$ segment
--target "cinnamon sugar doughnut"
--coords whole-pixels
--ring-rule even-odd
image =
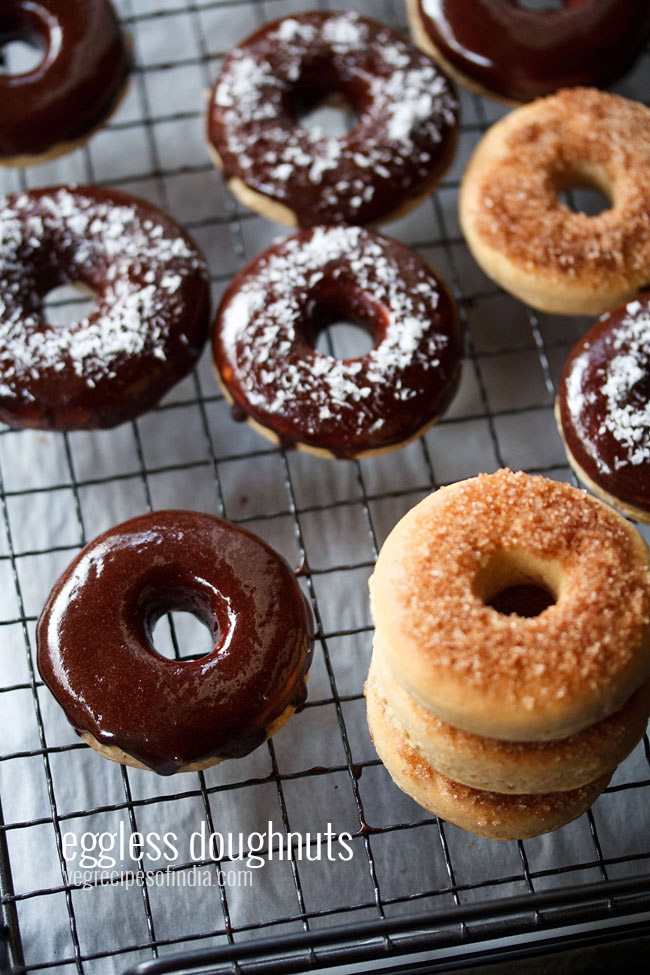
[[[635,520],[650,524],[650,293],[602,317],[573,348],[567,359],[560,382],[556,406],[556,415],[569,460],[578,477],[596,494]]]
[[[614,770],[642,739],[650,716],[650,680],[644,682],[620,711],[572,736],[557,741],[539,742],[514,742],[482,737],[458,729],[440,720],[401,686],[399,672],[394,671],[379,638],[375,637],[373,654],[368,679],[389,702],[394,719],[408,740],[436,770],[446,777],[472,788],[507,794],[538,794],[573,790],[589,784]]]
[[[399,725],[390,706],[374,680],[366,684],[367,715],[372,739],[379,756],[398,787],[422,806],[449,822],[486,838],[503,840],[531,838],[564,826],[587,810],[606,787],[610,778],[609,773],[579,789],[538,795],[509,795],[471,788],[454,781],[437,771],[423,754],[412,744]]]
[[[207,123],[209,148],[231,191],[246,206],[273,220],[290,225],[363,224],[397,218],[428,195],[446,172],[456,146],[458,106],[451,84],[430,59],[394,30],[356,13],[313,11],[279,19],[260,28],[233,50],[224,62],[211,95]],[[358,113],[358,123],[343,136],[328,135],[320,129],[309,130],[300,124],[300,111],[318,104],[324,98],[343,95]]]
[[[574,734],[618,711],[650,674],[650,569],[648,548],[635,529],[609,507],[568,484],[503,470],[439,489],[411,510],[395,527],[382,547],[370,584],[373,618],[383,646],[405,689],[444,722],[477,735],[515,741],[549,741]],[[535,617],[505,615],[489,605],[501,591],[523,584],[534,584],[547,590],[556,602]]]
[[[460,193],[460,221],[472,253],[486,274],[507,290],[536,309],[561,314],[598,314],[624,303],[650,282],[650,110],[639,103],[592,89],[570,89],[518,109],[493,126],[479,144],[466,169]],[[581,185],[598,187],[611,201],[611,207],[594,216],[573,212],[558,199],[558,191]]]

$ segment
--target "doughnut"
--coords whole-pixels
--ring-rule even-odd
[[[305,676],[311,660],[312,616],[296,579],[285,561],[267,544],[248,531],[210,515],[186,511],[159,511],[134,518],[108,530],[86,546],[56,582],[37,624],[37,657],[40,674],[78,734],[108,759],[166,774],[205,768],[221,760],[245,756],[279,728],[306,699]],[[215,649],[196,660],[168,659],[155,652],[152,635],[156,621],[171,611],[193,612],[211,630]]]
[[[600,497],[637,521],[650,523],[650,292],[602,317],[573,348],[565,364],[556,401],[556,415],[570,464],[583,483]]]
[[[382,546],[370,584],[371,604],[378,639],[406,691],[442,721],[474,735],[520,742],[552,741],[573,735],[617,712],[650,675],[650,554],[644,541],[632,526],[608,506],[570,485],[502,469],[439,489],[408,512]],[[507,615],[495,608],[495,597],[506,589],[531,584],[545,589],[554,602],[538,615]]]
[[[436,770],[417,748],[413,746],[395,719],[391,708],[375,682],[368,681],[366,688],[368,720],[372,739],[379,756],[396,784],[423,807],[453,824],[487,838],[503,840],[531,838],[563,826],[585,812],[606,787],[610,778],[609,773],[579,789],[540,795],[509,795],[475,789],[451,780]]]
[[[131,53],[109,0],[3,0],[0,16],[0,45],[19,38],[32,41],[43,51],[43,58],[35,68],[25,73],[0,75],[0,164],[11,166],[27,166],[37,164],[71,151],[87,140],[112,114],[125,90],[131,66]]]
[[[115,426],[151,408],[169,388],[191,370],[207,339],[210,311],[210,284],[205,262],[188,235],[169,217],[146,202],[108,188],[70,186],[38,189],[0,197],[0,420],[14,427],[66,430]],[[43,300],[50,290],[65,283],[75,284],[95,294],[96,304],[87,316],[66,328],[48,323],[44,317]]]
[[[235,417],[245,418],[262,433],[276,442],[331,457],[348,458],[391,450],[420,435],[444,411],[459,382],[463,345],[455,305],[442,281],[419,255],[398,242],[359,227],[321,227],[302,230],[262,253],[235,277],[218,310],[213,340],[215,364],[227,399],[235,405]],[[318,330],[342,318],[355,321],[372,332],[376,345],[366,356],[340,360],[314,350]]]
[[[470,90],[510,103],[524,102],[553,93],[559,88],[583,85],[606,86],[628,71],[641,51],[650,32],[650,8],[645,0],[565,0],[560,10],[528,10],[514,0],[407,0],[410,25],[415,42],[449,74]]]
[[[466,169],[460,192],[460,221],[472,253],[484,272],[502,287],[538,310],[561,314],[600,314],[628,301],[650,281],[650,110],[641,104],[593,89],[570,89],[519,108],[493,126],[478,145]],[[573,212],[558,199],[558,191],[581,185],[598,187],[611,201],[611,207],[596,216]]]
[[[645,682],[620,711],[575,735],[558,741],[521,743],[482,737],[468,733],[443,722],[419,703],[401,685],[380,642],[376,638],[368,679],[390,703],[394,719],[410,742],[436,770],[447,778],[472,788],[506,794],[536,794],[570,791],[588,785],[613,771],[636,746],[643,737],[650,715],[650,680]]]
[[[428,196],[451,163],[457,139],[458,105],[450,83],[431,60],[392,29],[354,13],[309,12],[276,20],[262,27],[236,47],[225,60],[211,94],[207,123],[208,147],[235,197],[244,205],[277,222],[289,225],[362,224],[396,218]],[[342,136],[327,135],[321,128],[310,131],[299,123],[301,114],[328,98],[347,100],[359,117],[356,126]]]

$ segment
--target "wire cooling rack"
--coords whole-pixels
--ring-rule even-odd
[[[650,906],[650,752],[647,737],[590,812],[564,830],[536,840],[499,844],[484,842],[432,817],[395,789],[367,738],[362,693],[372,634],[365,586],[379,547],[396,520],[433,487],[505,465],[567,480],[570,476],[551,413],[555,381],[567,350],[589,322],[535,314],[494,287],[470,259],[457,224],[457,191],[464,161],[488,125],[502,114],[492,103],[464,94],[459,157],[437,195],[388,231],[418,249],[447,277],[458,299],[470,346],[462,387],[448,416],[419,442],[385,458],[334,463],[283,451],[232,421],[210,371],[209,358],[152,413],[115,431],[64,435],[0,430],[0,715],[0,882],[4,927],[0,947],[14,971],[119,972],[144,961],[156,971],[177,971],[176,953],[198,948],[209,970],[285,971],[431,950],[429,968],[474,956],[483,938],[507,935],[512,949],[518,935],[557,946],[560,921],[619,923],[628,934]],[[77,740],[39,679],[34,663],[34,625],[50,585],[81,545],[109,525],[146,509],[183,506],[217,512],[264,535],[296,566],[315,613],[318,635],[307,708],[270,742],[247,758],[200,773],[164,779],[104,762]],[[3,190],[70,181],[111,184],[151,199],[182,221],[206,252],[217,296],[237,269],[282,231],[236,206],[207,159],[203,142],[203,98],[226,51],[256,26],[273,17],[319,5],[304,0],[121,0],[118,6],[138,59],[129,94],[111,123],[82,150],[47,166],[2,175]],[[66,875],[64,835],[112,829],[122,820],[130,830],[170,829],[184,836],[203,819],[211,830],[261,830],[270,818],[282,831],[332,828],[353,833],[354,858],[347,864],[305,860],[280,864],[271,857],[250,888],[133,887],[107,881],[81,888]],[[336,1],[335,8],[354,8],[403,28],[401,0]],[[173,654],[200,637],[177,617],[159,648]],[[619,89],[639,99],[649,92],[649,51]],[[65,295],[52,303],[51,314],[64,320],[80,315],[80,299]],[[155,870],[143,854],[125,864],[135,877]],[[328,348],[341,354],[350,338],[332,329]],[[189,872],[189,859],[170,868],[179,879]]]

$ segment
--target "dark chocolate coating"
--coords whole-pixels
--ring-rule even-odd
[[[124,88],[131,66],[130,51],[109,0],[4,0],[0,6],[0,44],[21,38],[31,38],[43,51],[43,59],[32,71],[18,75],[0,75],[0,158],[45,155],[62,143],[78,140],[98,126],[110,113]]]
[[[459,382],[463,345],[455,304],[444,284],[418,254],[396,241],[359,227],[320,227],[302,231],[269,248],[237,275],[222,299],[216,322],[213,344],[216,367],[237,409],[274,432],[284,445],[302,444],[328,451],[336,457],[347,458],[401,444],[418,433],[445,410]],[[315,333],[331,322],[348,319],[361,324],[373,334],[376,346],[365,356],[340,361],[314,350]]]
[[[269,23],[242,42],[225,60],[212,92],[208,118],[208,138],[220,157],[226,179],[237,178],[250,188],[293,211],[298,225],[373,222],[397,211],[412,198],[420,196],[441,177],[451,161],[456,142],[457,102],[452,86],[429,58],[392,29],[353,13],[312,12],[291,16]],[[357,125],[340,138],[308,130],[300,125],[300,111],[332,95],[344,95],[358,113]]]
[[[152,407],[170,387],[190,371],[201,352],[208,333],[210,309],[210,283],[205,261],[189,237],[172,219],[148,203],[114,190],[95,187],[54,187],[0,197],[0,420],[12,426],[62,430],[110,427],[134,417]],[[85,284],[97,297],[89,316],[67,327],[47,324],[43,316],[43,298],[50,290],[66,282]]]
[[[523,102],[552,93],[562,87],[585,86],[606,86],[628,70],[642,49],[650,30],[650,4],[645,0],[566,0],[562,10],[533,10],[522,7],[512,0],[417,0],[420,15],[425,31],[446,62],[473,83],[505,99]]]
[[[573,348],[564,367],[559,389],[559,405],[561,429],[568,448],[575,461],[597,486],[617,499],[635,508],[650,512],[650,293],[602,317]]]
[[[79,733],[88,732],[101,744],[117,747],[160,774],[171,774],[186,765],[213,757],[242,757],[264,741],[269,725],[290,706],[302,706],[306,696],[305,675],[310,662],[313,618],[294,575],[280,555],[252,533],[212,516],[188,511],[162,511],[137,517],[111,529],[89,544],[56,582],[40,618],[37,631],[38,666],[43,679]],[[153,648],[151,634],[156,621],[168,611],[193,611],[212,631],[215,649],[196,661],[162,658]]]

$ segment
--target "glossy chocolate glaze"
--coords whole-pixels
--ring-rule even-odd
[[[210,311],[210,285],[205,261],[189,237],[171,218],[144,201],[113,190],[94,187],[54,187],[0,197],[0,420],[12,426],[63,430],[114,426],[151,408],[170,387],[189,372],[199,356],[207,336]],[[51,325],[43,318],[43,299],[51,289],[66,282],[80,283],[96,294],[96,303],[87,317],[67,327]]]
[[[224,296],[217,317],[213,341],[215,363],[229,395],[240,410],[274,432],[284,445],[305,444],[344,458],[397,445],[415,435],[444,411],[458,386],[463,346],[455,305],[443,283],[419,255],[398,242],[358,227],[322,227],[304,230],[268,249],[237,275]],[[373,333],[376,345],[366,356],[341,361],[314,350],[314,338],[319,329],[340,319],[356,321]]]
[[[641,51],[650,30],[650,5],[644,0],[567,0],[561,10],[537,11],[520,6],[513,0],[417,0],[420,17],[426,33],[447,63],[475,84],[507,100],[526,101],[549,94],[562,87],[585,86],[606,86],[626,71]]]
[[[432,61],[392,29],[353,13],[311,12],[274,21],[249,36],[225,61],[213,90],[208,115],[208,139],[219,155],[227,179],[239,178],[245,185],[292,210],[299,225],[372,222],[393,213],[440,178],[450,163],[456,143],[457,101],[451,86]],[[345,136],[335,137],[304,129],[299,123],[300,111],[336,93],[345,96],[358,113],[358,124]]]
[[[89,544],[56,582],[37,625],[38,664],[41,675],[78,733],[89,732],[99,743],[119,748],[161,774],[171,774],[186,765],[212,757],[229,758],[245,755],[265,740],[267,727],[290,706],[301,707],[306,697],[305,675],[311,659],[312,616],[296,580],[285,561],[263,541],[247,531],[209,515],[185,511],[163,511],[141,516],[114,527]],[[208,625],[214,637],[214,650],[197,660],[166,659],[155,652],[150,634],[157,619],[170,610],[192,611]]]
[[[566,362],[560,384],[559,403],[561,429],[570,453],[582,469],[595,484],[619,500],[644,511],[650,511],[650,292],[623,307],[602,317],[573,348]]]
[[[43,50],[43,57],[39,65],[29,72],[18,75],[0,75],[0,158],[7,158],[46,154],[60,144],[79,139],[103,121],[115,105],[125,85],[131,66],[130,52],[111,4],[106,0],[4,0],[0,6],[0,44],[19,38],[29,38]]]

